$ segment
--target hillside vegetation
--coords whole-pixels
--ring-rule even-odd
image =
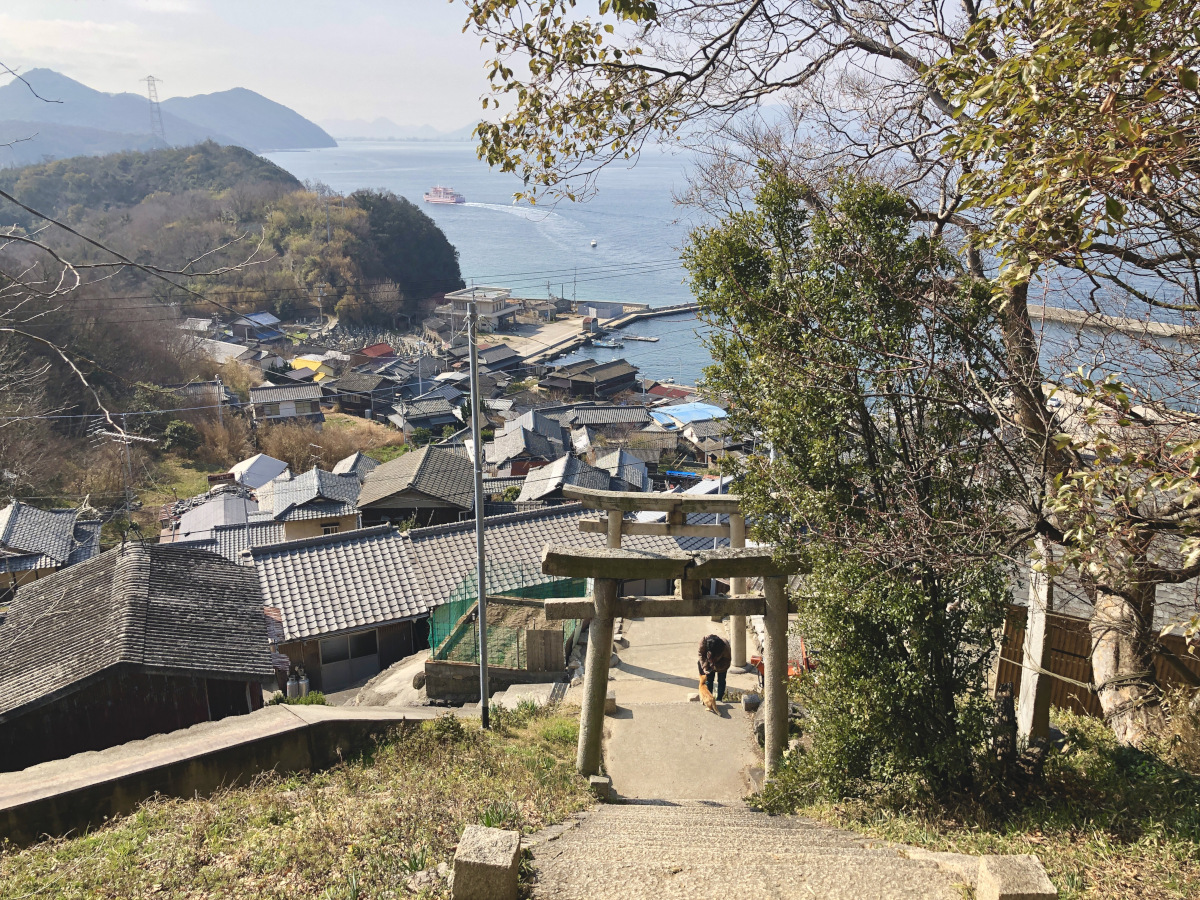
[[[0,199],[0,221],[47,242],[56,254],[80,266],[81,286],[48,304],[13,288],[16,279],[59,277],[29,274],[53,270],[48,254],[27,244],[8,243],[0,254],[0,314],[20,322],[25,336],[0,336],[0,416],[22,418],[0,430],[0,454],[6,473],[0,495],[77,501],[87,494],[107,496],[120,487],[119,460],[106,460],[113,448],[86,440],[87,417],[98,414],[97,399],[114,412],[167,408],[178,404],[154,386],[212,377],[216,368],[177,327],[184,316],[225,316],[269,309],[284,319],[317,316],[319,284],[326,314],[333,312],[346,324],[389,325],[427,298],[462,286],[456,251],[437,226],[415,205],[386,191],[360,191],[343,198],[318,185],[306,187],[277,166],[241,148],[205,143],[193,147],[60,160],[0,173],[0,189],[132,260],[162,268],[161,278],[127,266],[112,267],[113,255],[59,228],[36,225],[36,216]],[[129,429],[156,436],[169,417],[130,417]],[[91,387],[76,378],[45,340],[65,349]],[[98,485],[95,472],[115,473],[106,477]]]

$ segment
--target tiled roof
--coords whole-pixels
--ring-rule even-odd
[[[357,451],[336,463],[332,470],[334,474],[354,474],[362,481],[371,472],[381,464],[377,460]]]
[[[464,509],[471,509],[473,502],[473,466],[467,458],[437,446],[429,446],[405,454],[379,466],[366,477],[358,498],[359,508],[365,508],[400,493],[412,490],[424,495],[456,505]]]
[[[492,442],[484,444],[485,456],[489,464],[500,466],[524,454],[536,459],[553,460],[564,454],[562,441],[554,441],[526,428],[519,427],[500,435]]]
[[[395,382],[384,376],[376,374],[367,374],[351,372],[337,379],[336,384],[338,393],[369,393],[396,387]]]
[[[264,326],[273,326],[279,324],[281,320],[271,313],[267,312],[257,312],[242,317],[257,325]]]
[[[728,433],[730,428],[728,423],[720,419],[692,422],[684,430],[693,435],[697,440],[720,437]]]
[[[548,465],[532,470],[526,477],[518,502],[524,502],[540,500],[554,493],[566,484],[601,490],[609,490],[610,482],[609,473],[589,465],[571,456],[564,456]]]
[[[618,448],[597,456],[595,463],[598,468],[605,470],[614,477],[623,481],[633,490],[648,491],[650,487],[650,481],[645,463],[640,459],[622,448]]]
[[[479,352],[478,356],[481,364],[494,368],[510,364],[518,363],[524,359],[521,355],[506,345],[499,345]]]
[[[447,601],[454,590],[475,572],[475,522],[465,522],[399,532],[387,525],[253,549],[254,565],[260,570],[264,605],[280,608],[288,642],[427,614],[432,608]],[[540,573],[542,549],[546,543],[597,548],[605,546],[605,535],[579,532],[578,521],[586,513],[580,504],[570,504],[486,519],[485,553],[489,563],[489,589],[502,590],[517,585],[503,582]],[[624,544],[633,549],[662,552],[680,548],[693,551],[711,548],[712,539],[627,536]]]
[[[392,526],[385,525],[325,537],[294,541],[252,550],[253,562],[261,577],[263,603],[280,609],[286,641],[291,641],[424,615],[427,611],[412,589],[414,578],[408,567],[404,544]]]
[[[320,400],[322,396],[321,386],[314,384],[307,385],[294,385],[251,388],[249,392],[250,402],[256,404],[282,402],[300,400]]]
[[[357,476],[350,474],[337,474],[315,468],[298,476],[280,476],[258,490],[258,498],[261,509],[270,512],[276,521],[290,521],[295,519],[347,515],[356,512],[355,502],[359,494],[360,484]],[[307,507],[314,514],[310,515],[304,511]]]
[[[75,508],[43,510],[18,501],[14,501],[0,513],[0,573],[59,567],[90,558],[99,552],[100,522],[81,518],[81,511]]]
[[[577,408],[572,412],[570,420],[574,426],[617,424],[644,424],[651,421],[651,414],[642,406],[587,406]]]
[[[269,655],[257,572],[195,548],[134,542],[21,587],[0,630],[0,644],[7,649],[0,656],[0,722],[71,693],[113,666],[126,665],[153,672],[232,680],[263,681],[275,677]]]
[[[418,420],[449,416],[454,416],[454,408],[445,397],[440,395],[398,404],[398,411],[408,420]]]
[[[452,384],[441,383],[417,397],[413,398],[414,403],[432,399],[440,398],[445,400],[452,405],[457,405],[467,395]]]
[[[505,433],[522,427],[539,434],[553,441],[562,442],[564,438],[563,425],[560,421],[543,414],[536,410],[529,410],[518,417],[505,423],[504,429]]]

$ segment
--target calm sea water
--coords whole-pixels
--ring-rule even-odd
[[[649,150],[633,166],[613,166],[601,172],[596,196],[581,204],[563,201],[551,206],[513,205],[511,196],[521,185],[517,178],[494,171],[476,158],[472,142],[348,142],[338,148],[266,154],[301,180],[315,180],[345,194],[361,188],[386,188],[419,204],[438,224],[459,252],[462,273],[468,284],[500,284],[521,296],[544,297],[549,292],[582,300],[626,301],[664,306],[692,300],[678,255],[694,223],[671,200],[685,185],[690,160],[688,155]],[[701,340],[707,328],[690,315],[644,321],[626,332],[660,337],[657,343],[627,342],[622,349],[590,349],[586,355],[601,360],[623,357],[639,367],[647,377],[694,384],[711,359]],[[1150,381],[1149,372],[1137,372],[1144,357],[1134,342],[1122,336],[1087,332],[1049,322],[1040,326],[1044,370],[1050,376],[1083,365],[1093,370],[1125,372],[1138,381]],[[422,194],[437,183],[455,188],[468,199],[464,205],[423,204]],[[1050,292],[1075,293],[1070,286],[1054,286]],[[1142,314],[1113,309],[1116,315]],[[563,361],[583,358],[579,353]]]
[[[386,188],[419,204],[438,224],[459,252],[461,269],[467,284],[499,284],[522,296],[545,297],[549,291],[562,296],[665,306],[692,300],[678,256],[691,228],[671,199],[685,184],[688,156],[649,150],[631,167],[611,167],[600,174],[596,196],[583,203],[560,202],[552,206],[513,205],[512,194],[520,188],[520,179],[494,171],[476,158],[473,142],[348,142],[336,148],[265,155],[300,179],[319,181],[344,194],[362,188]],[[659,336],[659,343],[627,343],[623,350],[593,350],[591,357],[605,360],[620,355],[641,368],[648,377],[694,383],[711,359],[697,337],[703,326],[692,317],[674,317],[642,323],[629,332]],[[422,203],[422,194],[436,184],[452,187],[466,197],[467,203],[453,206]]]

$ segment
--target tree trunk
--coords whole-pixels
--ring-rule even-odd
[[[1091,622],[1093,682],[1098,686],[1098,698],[1107,722],[1120,743],[1137,747],[1143,746],[1147,738],[1161,733],[1165,723],[1161,702],[1161,693],[1154,671],[1152,651],[1153,644],[1152,623],[1156,586],[1151,583],[1132,586],[1128,598],[1097,587],[1095,591],[1095,607]]]

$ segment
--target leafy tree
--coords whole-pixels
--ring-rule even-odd
[[[964,167],[960,186],[986,219],[972,242],[1000,259],[1000,284],[1017,284],[1062,270],[1078,270],[1088,281],[1087,313],[1155,309],[1194,323],[1200,308],[1200,182],[1197,178],[1200,143],[1200,17],[1194,5],[1168,0],[1149,2],[1054,0],[1046,4],[1007,0],[974,23],[959,51],[938,68],[939,85],[961,111],[955,135],[946,143]],[[1089,368],[1062,382],[1062,411],[1049,438],[1046,515],[1038,528],[1060,546],[1056,555],[1041,562],[1049,572],[1077,571],[1092,602],[1092,668],[1100,703],[1120,740],[1140,745],[1163,728],[1163,712],[1152,660],[1157,587],[1200,576],[1200,496],[1196,488],[1200,423],[1187,408],[1194,408],[1196,351],[1143,338],[1118,361],[1096,352]]]
[[[433,436],[431,431],[425,427],[415,428],[412,433],[411,438],[412,443],[417,446],[422,446],[430,442]]]
[[[393,281],[403,297],[415,302],[437,294],[461,289],[465,286],[459,267],[458,252],[433,220],[412,202],[389,191],[379,190],[359,190],[349,198],[366,212],[374,251],[364,264],[364,273],[369,279]]]
[[[188,422],[176,419],[169,422],[164,430],[162,448],[167,451],[177,450],[187,454],[197,449],[201,443],[201,437],[197,427]]]
[[[1095,323],[1100,315],[1165,308],[1190,325],[1200,323],[1195,240],[1197,11],[1178,0],[1028,3],[1021,0],[954,6],[923,0],[888,4],[687,0],[603,0],[597,16],[583,16],[571,1],[472,0],[468,22],[495,51],[490,76],[501,121],[478,126],[481,158],[524,179],[523,193],[585,196],[604,164],[636,156],[648,141],[682,141],[706,154],[684,199],[708,212],[725,216],[751,205],[762,160],[823,194],[847,172],[904,186],[912,216],[960,251],[972,279],[990,282],[992,324],[1002,344],[1003,393],[989,397],[998,422],[989,440],[1012,450],[1024,467],[1011,485],[1010,507],[1036,546],[1049,547],[1079,573],[1093,602],[1111,607],[1092,624],[1112,640],[1096,638],[1093,667],[1109,722],[1122,742],[1141,744],[1159,721],[1157,688],[1142,651],[1151,644],[1155,586],[1190,574],[1175,562],[1194,506],[1175,478],[1188,469],[1190,433],[1178,435],[1178,455],[1167,446],[1168,429],[1154,433],[1162,452],[1144,453],[1149,432],[1122,408],[1165,410],[1194,402],[1200,350],[1151,338],[1095,342],[1080,332],[1052,347],[1030,318],[1032,292]],[[1058,401],[1082,391],[1084,403],[1108,406],[1105,440],[1122,451],[1106,454],[1102,490],[1090,488],[1092,447],[1085,436],[1063,432],[1063,414],[1050,404],[1046,383],[1059,384]],[[1102,560],[1101,570],[1126,572],[1119,583],[1099,584],[1089,568]],[[1123,482],[1152,503],[1128,507]],[[1116,460],[1146,460],[1120,474],[1111,467]],[[1099,510],[1106,520],[1097,534],[1087,527]],[[1064,376],[1082,363],[1092,367],[1075,379]]]
[[[823,199],[780,173],[766,173],[753,210],[695,232],[684,258],[704,313],[716,326],[705,386],[729,401],[733,429],[761,435],[773,454],[748,457],[740,490],[758,537],[802,556],[812,569],[800,594],[802,629],[821,659],[822,677],[805,688],[816,727],[809,772],[835,798],[858,782],[909,774],[922,776],[935,786],[963,788],[971,782],[974,755],[984,740],[987,717],[986,681],[1007,596],[1002,553],[1016,531],[1006,515],[1005,488],[1015,465],[990,439],[996,423],[987,400],[1004,389],[1003,350],[995,338],[989,291],[966,277],[953,254],[929,234],[916,230],[906,198],[876,184],[842,179]]]

